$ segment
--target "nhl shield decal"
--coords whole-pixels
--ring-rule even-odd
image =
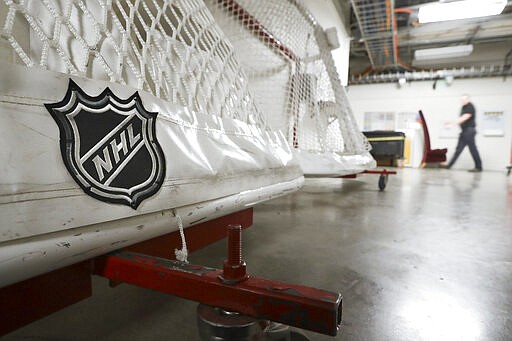
[[[157,113],[148,112],[144,107],[137,92],[127,99],[117,98],[108,87],[97,97],[88,96],[77,84],[70,80],[66,95],[60,103],[44,104],[60,128],[60,146],[63,160],[70,174],[86,193],[97,199],[108,202],[126,204],[136,209],[143,200],[155,194],[162,185],[165,174],[165,162],[162,150],[156,138],[155,127]]]

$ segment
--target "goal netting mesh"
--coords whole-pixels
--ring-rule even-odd
[[[285,131],[290,144],[299,150],[314,152],[333,152],[343,155],[367,154],[371,147],[359,129],[352,113],[345,90],[339,79],[325,33],[301,2],[297,0],[205,0],[218,24],[228,37],[235,48],[238,58],[250,80],[250,89],[258,106],[266,117],[271,127]]]
[[[340,155],[361,155],[369,151],[369,145],[357,127],[343,87],[340,83],[324,32],[298,0],[207,0],[205,5],[204,0],[0,0],[0,60],[91,79],[118,83],[149,92],[155,96],[197,112],[220,117],[237,119],[266,130],[282,130],[290,145],[299,150],[317,153],[331,152]]]
[[[197,112],[236,119],[265,128],[266,124],[249,93],[247,79],[233,54],[233,48],[217,25],[202,0],[1,0],[0,7],[1,37],[0,41],[1,59],[30,67],[34,67],[97,80],[102,80],[126,85],[146,91],[160,98],[186,107]]]

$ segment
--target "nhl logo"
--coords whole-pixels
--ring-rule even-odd
[[[143,106],[138,92],[124,100],[116,97],[108,87],[97,97],[88,96],[77,84],[70,80],[66,95],[60,103],[44,104],[60,128],[60,146],[63,160],[70,174],[86,193],[95,198],[106,202],[127,204],[135,210],[143,200],[155,194],[162,185],[165,174],[165,159],[161,148],[156,138],[155,126],[157,113],[148,112]]]

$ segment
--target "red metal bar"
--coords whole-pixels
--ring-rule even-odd
[[[347,175],[339,176],[339,178],[357,178],[357,174],[349,174]]]
[[[393,175],[398,173],[395,171],[389,171],[385,169],[381,170],[365,170],[359,173],[351,174],[340,176],[337,178],[357,178],[357,175],[360,174],[378,174],[387,175],[391,174]]]
[[[395,171],[389,171],[385,169],[381,170],[366,170],[361,173],[368,174],[379,174],[386,175],[393,174],[397,174],[397,172]]]
[[[91,268],[89,262],[82,262],[35,277],[0,289],[0,336],[4,335],[36,320],[44,317],[89,297],[92,295],[91,272]]]
[[[86,261],[53,271],[0,289],[0,337],[21,327],[89,297],[92,296],[91,276],[92,268],[90,261]],[[189,253],[197,250],[226,237],[226,226],[230,224],[236,224],[246,228],[253,224],[253,209],[250,208],[186,228],[184,232],[186,237]],[[181,238],[178,231],[127,247],[126,250],[143,253],[166,258],[174,257],[174,248],[181,248]]]
[[[128,252],[120,252],[99,258],[96,263],[95,273],[115,281],[119,281],[177,296],[261,319],[274,321],[324,334],[335,336],[341,323],[342,299],[340,294],[297,285],[253,277],[249,277],[245,280],[232,284],[227,283],[218,278],[223,274],[222,270],[187,264],[180,262]]]

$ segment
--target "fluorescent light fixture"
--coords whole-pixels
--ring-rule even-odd
[[[507,0],[462,0],[451,2],[428,4],[420,7],[418,16],[420,23],[425,23],[442,21],[463,19],[488,16],[496,15],[501,13],[507,4]]]
[[[428,49],[416,50],[414,54],[414,58],[419,61],[424,60],[441,59],[448,58],[461,57],[470,55],[473,51],[473,45],[461,45],[451,46],[439,48],[432,48]]]

